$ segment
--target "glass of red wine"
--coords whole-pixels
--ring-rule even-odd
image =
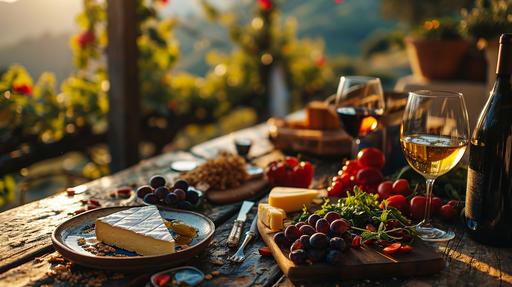
[[[383,115],[385,106],[384,95],[380,79],[376,77],[356,76],[341,76],[335,102],[337,114],[345,131],[354,138],[352,149],[352,157],[355,158],[359,149],[360,139],[373,131],[378,127],[379,119]]]

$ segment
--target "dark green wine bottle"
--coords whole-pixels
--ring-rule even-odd
[[[512,246],[512,34],[503,34],[500,38],[500,42],[495,83],[488,99],[480,115],[471,139],[470,148],[469,165],[465,207],[466,227],[471,237],[482,243],[497,246]]]

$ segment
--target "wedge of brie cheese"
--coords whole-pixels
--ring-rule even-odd
[[[175,253],[175,241],[165,224],[156,206],[151,205],[149,206],[131,208],[102,217],[97,219],[95,226],[96,238],[101,242],[143,255],[158,255],[171,253]]]

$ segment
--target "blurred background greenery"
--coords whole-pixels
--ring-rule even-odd
[[[430,19],[447,18],[459,24],[462,9],[472,8],[476,4],[466,0],[399,1],[395,0],[246,0],[242,1],[206,0],[139,0],[140,35],[138,41],[141,90],[143,136],[139,151],[143,159],[162,152],[188,148],[205,140],[264,121],[271,114],[269,82],[273,69],[281,69],[290,98],[288,111],[298,110],[312,99],[323,99],[335,92],[339,75],[354,74],[379,76],[386,90],[391,90],[397,78],[411,73],[404,49],[404,38]],[[0,45],[0,208],[7,208],[43,197],[74,185],[108,174],[109,156],[106,141],[109,84],[105,67],[106,30],[105,0],[40,0],[36,5],[27,0],[11,3],[0,2],[0,30],[5,36]],[[436,31],[429,31],[433,35],[447,35]]]

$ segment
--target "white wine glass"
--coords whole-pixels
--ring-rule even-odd
[[[376,77],[356,76],[341,76],[335,100],[336,111],[343,127],[348,134],[353,137],[352,156],[355,157],[359,149],[360,138],[375,130],[378,126],[379,119],[383,115],[385,102],[384,95],[380,79]]]
[[[426,181],[426,206],[423,220],[416,227],[418,236],[425,241],[445,241],[453,239],[455,235],[452,231],[446,231],[433,227],[430,216],[433,185],[436,178],[450,171],[461,159],[467,147],[469,139],[469,126],[466,105],[462,94],[453,92],[420,90],[422,91],[410,92],[404,113],[400,131],[400,142],[407,161],[412,168],[425,177]]]

